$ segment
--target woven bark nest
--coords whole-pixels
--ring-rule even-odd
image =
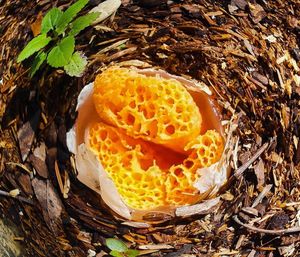
[[[122,5],[113,19],[85,30],[79,37],[77,48],[84,52],[88,58],[88,69],[81,78],[70,78],[61,70],[46,68],[30,80],[27,74],[28,64],[20,65],[16,63],[17,54],[33,36],[32,32],[44,13],[56,4],[64,8],[70,5],[72,1],[17,1],[7,0],[1,2],[0,13],[0,169],[0,216],[10,218],[20,229],[17,239],[23,250],[23,256],[103,256],[109,252],[104,243],[106,238],[118,237],[130,246],[149,256],[180,256],[184,254],[191,256],[297,256],[300,252],[299,222],[300,168],[300,45],[300,7],[297,0],[251,1],[242,0],[220,1],[206,0],[184,1],[122,1]],[[143,61],[170,73],[195,79],[209,87],[215,95],[225,121],[229,121],[233,114],[238,117],[236,135],[237,141],[231,163],[232,173],[228,185],[220,192],[220,200],[213,211],[196,210],[193,214],[185,218],[171,219],[167,216],[148,216],[151,223],[148,227],[115,219],[95,194],[77,180],[73,157],[66,147],[66,133],[74,124],[77,97],[83,86],[93,81],[98,72],[109,65],[129,60]],[[96,0],[89,3],[86,11],[101,2]]]

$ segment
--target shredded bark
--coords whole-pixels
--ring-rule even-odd
[[[48,0],[30,1],[3,0],[0,9],[0,204],[0,216],[10,218],[20,230],[22,256],[90,256],[94,253],[101,257],[109,252],[104,243],[106,238],[117,237],[124,241],[132,248],[141,249],[141,253],[151,256],[178,256],[182,255],[211,256],[296,256],[300,254],[299,226],[300,218],[300,183],[300,109],[299,105],[300,89],[300,6],[298,0],[248,1],[244,0],[218,1],[213,0],[155,1],[124,0],[114,18],[86,29],[76,38],[76,48],[88,56],[88,68],[81,78],[68,77],[63,71],[44,66],[31,80],[28,75],[30,60],[18,65],[15,58],[38,30],[39,19],[53,6],[65,8],[72,4],[70,0],[52,1]],[[150,216],[148,225],[126,222],[115,217],[93,192],[77,181],[74,160],[66,146],[66,133],[74,124],[77,97],[83,86],[94,80],[96,74],[109,64],[130,60],[143,61],[174,74],[193,78],[210,87],[219,106],[225,123],[229,121],[233,114],[240,114],[236,135],[239,139],[232,160],[232,170],[236,171],[221,192],[220,202],[214,210],[209,213],[193,212],[193,216],[172,218],[159,216]],[[102,1],[91,0],[82,13],[86,13]],[[20,191],[14,198],[8,193],[16,189]]]

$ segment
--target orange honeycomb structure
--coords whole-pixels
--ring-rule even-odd
[[[214,130],[209,130],[203,135],[199,135],[198,137],[188,144],[186,148],[191,151],[189,155],[183,162],[183,164],[177,165],[172,166],[169,171],[165,184],[166,188],[166,200],[169,205],[177,206],[196,203],[200,198],[199,192],[193,187],[194,184],[198,178],[197,170],[204,167],[208,167],[217,162],[221,157],[223,151],[224,145],[223,139],[219,133]]]
[[[101,123],[94,123],[89,130],[89,143],[91,148],[98,156],[104,168],[113,181],[118,191],[127,205],[135,209],[152,209],[164,205],[165,193],[164,187],[163,172],[155,162],[160,162],[159,157],[155,156],[155,152],[147,143],[140,139],[134,139],[121,132],[121,130]]]
[[[193,185],[199,177],[197,170],[204,167],[208,167],[220,160],[224,147],[223,137],[216,130],[207,130],[204,135],[200,135],[202,120],[198,107],[189,93],[181,83],[175,80],[158,77],[148,77],[131,69],[112,67],[97,76],[94,85],[93,101],[101,122],[95,122],[89,126],[87,140],[89,147],[98,157],[105,170],[113,181],[119,193],[127,206],[139,210],[149,210],[167,206],[178,206],[196,203],[202,197]]]
[[[207,167],[219,160],[223,150],[223,140],[219,133],[211,130],[193,140],[188,146],[191,151],[190,155],[184,160],[182,164],[171,164],[172,160],[180,160],[177,157],[178,153],[172,152],[168,149],[168,158],[161,154],[162,149],[153,148],[149,143],[141,139],[135,139],[127,135],[120,129],[99,122],[91,125],[89,132],[88,142],[90,147],[99,158],[104,168],[113,181],[118,191],[126,204],[132,208],[140,210],[146,210],[153,209],[164,206],[178,206],[188,204],[193,204],[199,200],[199,193],[193,186],[198,177],[196,170],[202,167]]]
[[[159,77],[148,77],[139,73],[134,70],[125,68],[111,67],[95,78],[93,98],[97,112],[102,120],[107,123],[125,130],[128,135],[168,147],[175,151],[184,152],[184,147],[200,133],[202,118],[196,104],[191,96],[181,83],[173,79],[166,79]]]

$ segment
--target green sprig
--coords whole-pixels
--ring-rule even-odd
[[[32,39],[21,52],[17,58],[17,62],[21,62],[35,54],[31,67],[29,75],[32,77],[46,61],[51,66],[55,68],[63,67],[67,74],[71,76],[80,76],[82,75],[87,64],[87,61],[83,54],[75,52],[75,37],[83,30],[89,26],[99,17],[100,13],[90,13],[76,18],[79,12],[85,7],[89,0],[79,0],[73,4],[64,12],[56,7],[49,10],[44,17],[41,24],[41,34]]]
[[[137,250],[132,249],[128,249],[127,245],[125,243],[118,239],[113,238],[109,238],[107,239],[106,240],[106,246],[111,250],[109,254],[112,256],[117,257],[135,257],[139,255],[139,251]]]

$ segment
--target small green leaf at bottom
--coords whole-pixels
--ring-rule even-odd
[[[109,249],[113,251],[122,252],[126,252],[128,249],[128,247],[120,240],[113,238],[109,238],[107,239],[106,240],[106,244]]]
[[[118,251],[114,250],[109,253],[111,256],[118,257],[124,257],[124,254]]]
[[[68,64],[64,66],[64,69],[68,75],[73,76],[80,77],[84,71],[87,64],[87,62],[86,57],[79,53],[80,52],[75,52],[72,56],[69,63]]]
[[[31,78],[33,77],[36,72],[44,62],[46,60],[47,54],[45,52],[41,52],[36,55],[31,67],[29,74]]]
[[[128,249],[125,253],[127,257],[135,257],[139,255],[139,251],[134,249]]]

